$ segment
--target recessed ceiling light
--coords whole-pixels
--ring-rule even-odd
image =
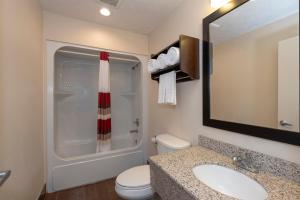
[[[101,15],[106,16],[110,16],[111,15],[111,11],[107,8],[101,8],[99,11]]]

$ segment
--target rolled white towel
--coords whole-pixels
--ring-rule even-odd
[[[151,74],[152,73],[156,71],[160,69],[159,68],[158,61],[155,59],[150,59],[148,62],[148,70]]]
[[[153,66],[153,68],[154,72],[159,70],[160,69],[160,65],[157,59],[154,59]]]
[[[153,71],[154,73],[154,62],[157,60],[153,59],[149,59],[148,62],[148,71],[152,73]]]
[[[149,59],[148,62],[148,71],[151,72],[152,72],[153,69],[153,65],[154,59]]]
[[[167,54],[167,58],[168,56],[167,61],[168,61],[167,65],[174,65],[179,63],[180,61],[180,49],[176,47],[172,47],[168,50]]]
[[[168,65],[168,61],[169,63],[167,54],[163,54],[163,53],[159,55],[157,59],[159,67],[159,69],[163,69],[167,67]]]

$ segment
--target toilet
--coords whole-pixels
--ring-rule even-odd
[[[142,166],[137,166],[129,169],[123,172],[117,177],[115,185],[115,189],[117,194],[122,198],[128,200],[144,200],[151,199],[154,193],[150,183],[150,165],[140,165]],[[192,145],[188,142],[168,134],[162,134],[157,136],[156,136],[154,140],[157,145],[158,154],[165,153],[173,151],[190,147]]]

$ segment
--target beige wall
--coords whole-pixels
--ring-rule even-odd
[[[0,89],[1,93],[0,104],[0,170],[11,169],[13,173],[10,179],[0,189],[0,199],[11,200],[31,200],[36,198],[43,184],[43,152],[42,119],[42,51],[41,45],[42,39],[42,14],[38,0],[1,0],[0,61]],[[202,126],[202,85],[201,80],[178,84],[178,103],[177,107],[165,106],[157,106],[157,83],[149,79],[150,87],[149,101],[150,111],[150,133],[171,132],[180,137],[196,143],[197,134],[201,134],[227,142],[300,163],[300,148],[285,144],[223,131]],[[45,39],[57,40],[66,42],[140,54],[148,54],[148,45],[147,36],[65,17],[46,12],[44,14],[45,19],[44,23]],[[202,18],[210,13],[209,0],[187,0],[172,13],[170,17],[166,18],[156,30],[149,35],[150,52],[154,53],[171,42],[177,40],[179,33],[201,38],[202,24]],[[150,150],[154,153],[153,144]]]
[[[211,77],[211,110],[212,118],[215,119],[274,128],[278,127],[277,120],[277,70],[278,66],[277,62],[278,58],[277,52],[278,46],[278,42],[285,39],[299,35],[299,15],[296,14],[280,20],[256,30],[222,43],[216,44],[213,49],[214,50],[213,65],[213,73]]]
[[[300,163],[300,147],[258,138],[220,130],[203,126],[202,123],[202,78],[198,81],[177,84],[177,91],[178,105],[175,107],[161,106],[157,104],[157,98],[158,86],[157,82],[149,80],[149,111],[150,116],[149,133],[153,135],[159,133],[166,132],[170,132],[184,139],[197,143],[197,135],[201,134],[219,140],[271,155],[295,162]],[[186,0],[167,18],[149,35],[149,47],[150,53],[155,53],[173,41],[178,39],[179,34],[185,34],[196,37],[202,38],[202,19],[211,12],[210,4],[210,0]],[[155,152],[153,144],[150,144],[150,153],[153,154]],[[202,76],[202,68],[200,71]]]
[[[45,11],[44,14],[44,35],[45,39],[53,40],[70,43],[88,46],[113,50],[125,52],[132,53],[147,55],[148,53],[148,39],[146,35],[131,32],[119,29],[112,28],[107,26],[71,18]]]
[[[42,107],[42,14],[39,2],[38,0],[1,0],[1,13],[0,62],[0,126],[0,170],[8,169],[12,169],[12,175],[8,181],[0,188],[0,200],[33,200],[37,198],[43,186],[43,150]]]

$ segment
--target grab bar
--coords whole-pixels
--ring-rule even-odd
[[[130,130],[130,133],[138,133],[138,130],[136,129],[134,130]]]

